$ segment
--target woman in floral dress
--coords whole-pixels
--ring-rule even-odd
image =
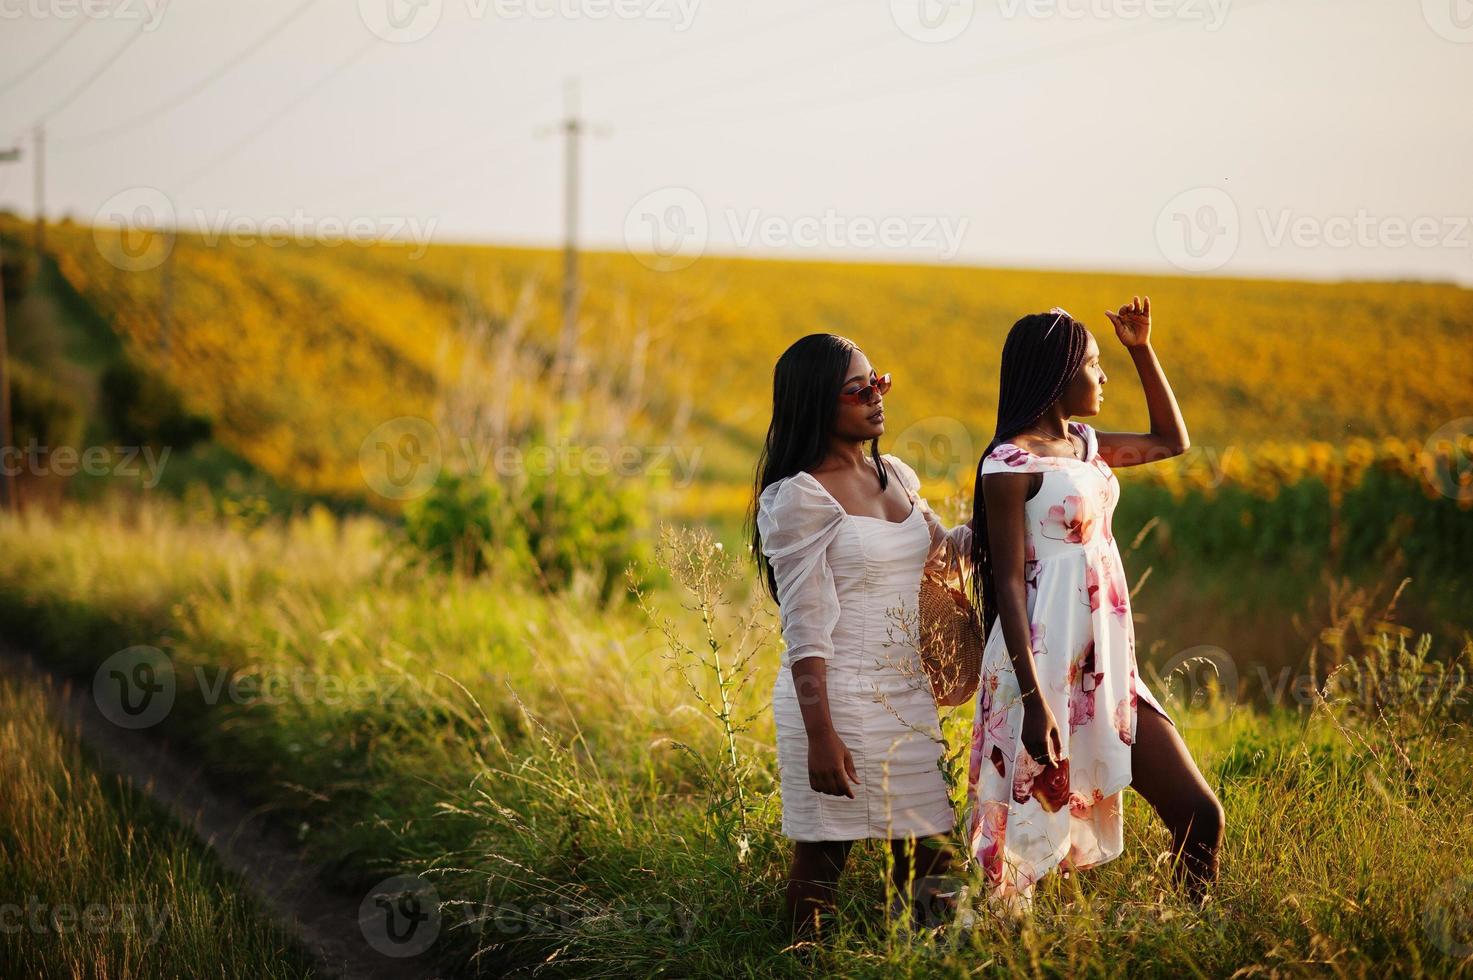
[[[986,639],[969,770],[969,843],[987,881],[989,898],[1019,912],[1031,906],[1034,884],[1057,865],[1079,870],[1109,861],[1123,852],[1123,789],[1130,784],[1155,809],[1172,833],[1178,878],[1198,900],[1216,876],[1223,821],[1220,804],[1196,767],[1173,722],[1138,673],[1128,584],[1110,523],[1120,487],[1111,467],[1144,464],[1183,453],[1189,437],[1168,383],[1150,345],[1150,305],[1138,298],[1108,316],[1139,373],[1151,418],[1151,433],[1105,433],[1070,418],[1098,414],[1106,380],[1095,339],[1082,324],[1058,308],[1017,321],[1003,348],[997,432],[979,464],[974,503],[973,585]]]

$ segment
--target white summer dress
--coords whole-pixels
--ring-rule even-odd
[[[1118,480],[1099,456],[1095,429],[1073,420],[1069,426],[1087,443],[1085,459],[1038,456],[1010,443],[999,444],[982,463],[982,472],[1043,473],[1041,489],[1025,505],[1025,589],[1036,675],[1059,726],[1066,766],[1042,767],[1022,748],[1020,737],[1024,709],[998,617],[985,644],[970,759],[968,800],[970,846],[987,879],[990,898],[1017,909],[1031,906],[1033,885],[1057,865],[1081,869],[1108,861],[1123,852],[1122,790],[1131,782],[1131,748],[1137,731],[1137,696],[1171,719],[1137,673],[1134,632],[1126,576],[1110,524],[1119,495]]]
[[[783,834],[797,841],[849,841],[867,838],[896,838],[948,833],[955,829],[955,815],[939,765],[942,748],[938,711],[917,653],[901,623],[914,623],[921,577],[927,561],[942,562],[947,538],[965,554],[970,547],[971,529],[964,524],[948,532],[919,494],[919,479],[908,464],[885,453],[892,479],[898,476],[911,501],[911,512],[901,521],[848,514],[814,476],[804,471],[769,485],[760,495],[756,526],[776,580],[785,650],[772,692],[780,776]],[[808,742],[790,668],[794,661],[815,656],[826,658],[827,693],[833,726],[852,756],[859,779],[852,798],[817,793],[809,785]]]

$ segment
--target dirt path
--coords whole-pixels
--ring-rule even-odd
[[[349,896],[323,888],[317,881],[314,867],[269,833],[262,816],[208,789],[202,770],[188,763],[164,738],[113,726],[99,711],[89,692],[47,670],[37,659],[0,640],[0,667],[19,675],[54,679],[53,713],[61,722],[78,726],[82,739],[106,771],[126,777],[137,789],[167,809],[182,825],[190,827],[225,867],[241,876],[247,889],[265,911],[295,933],[326,975],[354,978],[429,978],[442,975],[420,957],[396,958],[382,954],[370,944],[359,924],[360,896]]]

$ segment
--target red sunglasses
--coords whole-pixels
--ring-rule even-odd
[[[891,374],[886,374],[878,377],[871,371],[871,383],[853,392],[841,392],[839,396],[840,401],[849,404],[871,404],[877,396],[883,395],[889,391],[892,385]]]

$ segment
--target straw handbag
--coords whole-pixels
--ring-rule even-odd
[[[949,558],[944,572],[928,571],[923,575],[918,596],[919,631],[918,652],[931,683],[937,706],[954,706],[966,703],[973,697],[979,684],[983,641],[973,613],[973,607],[963,589],[959,556],[949,541],[944,547]]]

